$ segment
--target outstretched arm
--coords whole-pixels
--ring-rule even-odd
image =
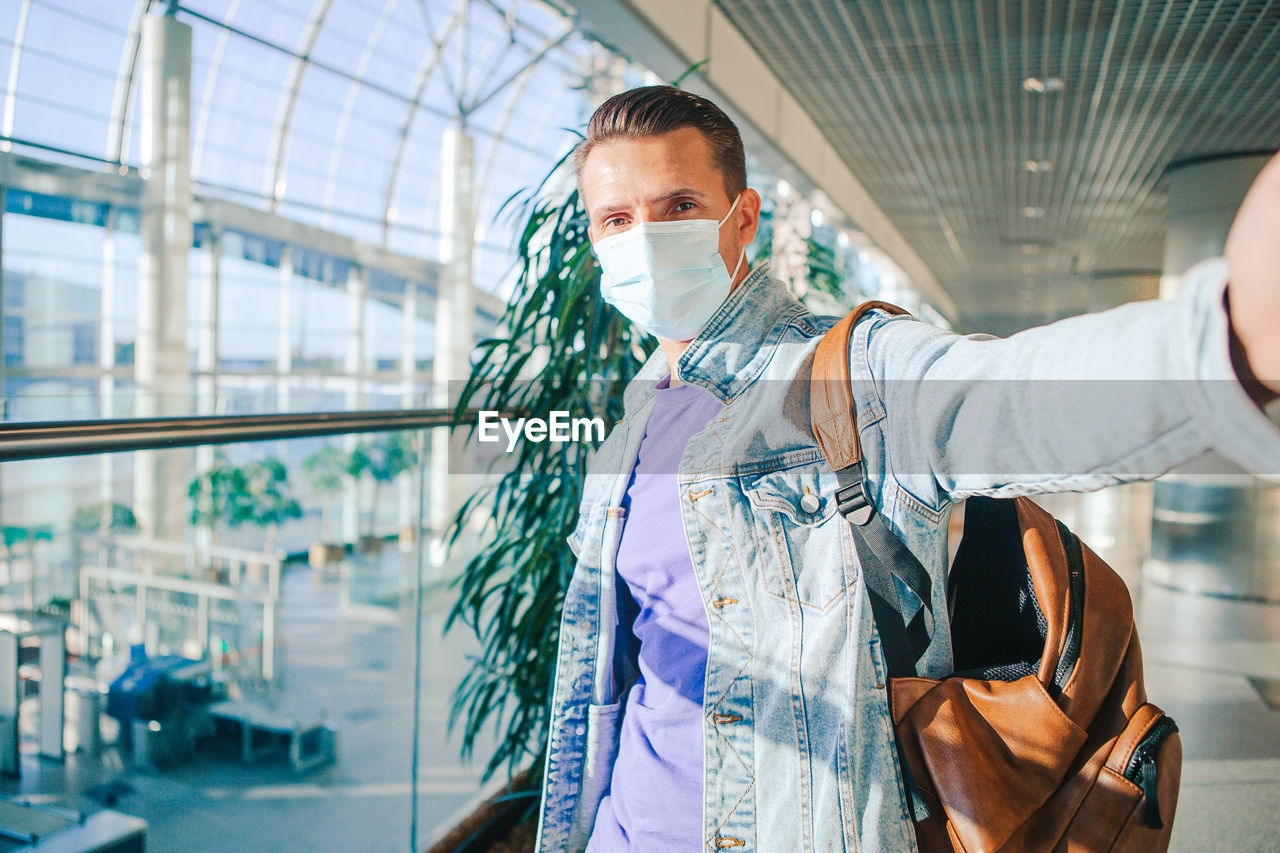
[[[1280,393],[1280,158],[1271,160],[1254,183],[1229,234],[1225,257],[1189,270],[1176,300],[1129,304],[1107,312],[1076,317],[1002,339],[956,335],[921,323],[878,315],[861,321],[854,333],[851,355],[855,381],[862,380],[858,410],[870,475],[876,480],[887,476],[918,501],[934,507],[974,494],[1007,495],[1096,489],[1119,482],[1154,477],[1211,448],[1253,473],[1280,480],[1280,430],[1259,408]]]
[[[1250,188],[1229,233],[1225,250],[1229,278],[1228,293],[1233,341],[1233,362],[1238,374],[1256,401],[1261,402],[1280,393],[1280,154],[1268,162]]]

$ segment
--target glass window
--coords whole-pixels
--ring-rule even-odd
[[[25,322],[23,317],[7,314],[3,317],[4,325],[4,362],[6,366],[18,367],[23,365],[23,356],[25,349]],[[6,288],[6,294],[12,285],[8,284]]]
[[[474,2],[438,57],[432,40],[458,8],[455,0],[182,0],[176,18],[192,28],[191,163],[196,199],[186,298],[190,409],[231,414],[405,407],[426,399],[433,357],[441,214],[443,140],[462,103],[492,95],[467,118],[475,142],[476,286],[501,295],[510,286],[515,222],[494,217],[512,192],[536,183],[574,140],[562,128],[581,124],[584,99],[573,73],[590,44],[571,40],[497,92],[568,21],[538,2]],[[354,451],[385,457],[387,436],[350,435],[4,464],[0,477],[0,607],[58,607],[81,594],[76,569],[93,585],[73,640],[77,673],[106,684],[127,665],[129,647],[198,658],[235,682],[241,698],[278,700],[292,709],[323,712],[341,738],[340,762],[293,776],[285,760],[242,767],[236,740],[228,754],[201,752],[190,769],[147,777],[129,798],[127,808],[153,820],[148,845],[157,849],[214,850],[243,848],[239,815],[288,804],[288,815],[258,828],[252,847],[271,848],[400,849],[406,840],[413,618],[408,618],[419,539],[416,471],[374,472]],[[3,204],[4,417],[13,420],[125,417],[148,411],[135,365],[143,252],[142,174],[78,157],[15,147],[25,157],[71,164],[86,178],[69,197],[8,189]],[[34,0],[16,82],[15,135],[84,154],[138,164],[143,143],[142,66],[127,63],[138,42],[127,30],[145,0],[99,4]],[[478,645],[464,630],[443,637],[438,605],[425,616],[423,779],[419,835],[425,839],[475,797],[489,742],[478,742],[475,763],[464,764],[443,725],[449,694]],[[278,491],[297,502],[297,517],[233,521],[205,490],[211,474],[265,478],[279,463]],[[20,2],[0,3],[0,80],[8,74]],[[278,570],[278,617],[273,641],[261,601],[241,596]],[[122,73],[134,74],[123,134],[110,124]],[[271,695],[263,661],[273,654],[284,677]],[[133,759],[114,731],[109,746],[127,769]],[[167,575],[193,587],[136,589]],[[493,317],[477,315],[477,338],[493,331]],[[215,317],[204,310],[217,271]],[[212,371],[197,355],[212,342]],[[317,32],[310,28],[317,9],[327,13]],[[140,567],[164,569],[140,581]]]
[[[5,316],[22,317],[21,355],[6,346],[6,359],[19,357],[24,367],[51,370],[95,361],[95,356],[85,356],[86,339],[82,330],[86,325],[96,327],[101,321],[102,270],[104,230],[97,225],[5,212],[3,227]],[[48,196],[42,198],[50,209],[62,210],[70,219],[73,206],[67,199],[60,205]],[[81,215],[92,220],[97,218],[96,207],[76,208]]]
[[[85,365],[96,364],[98,357],[99,325],[95,323],[77,323],[72,326],[72,365]]]

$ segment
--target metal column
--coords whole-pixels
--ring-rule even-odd
[[[117,416],[115,409],[115,379],[114,375],[116,338],[116,291],[117,285],[116,224],[118,209],[112,206],[108,214],[102,246],[102,272],[101,285],[98,364],[100,372],[99,379],[99,416],[103,418],[113,418]],[[114,499],[114,454],[103,454],[99,461],[99,496],[104,505],[104,526],[109,518],[109,505]]]
[[[198,267],[199,280],[198,287],[199,298],[196,349],[196,411],[200,414],[212,415],[217,413],[217,375],[219,355],[218,344],[220,318],[219,309],[221,232],[216,227],[205,227],[203,236]],[[195,448],[195,475],[201,475],[213,469],[216,449],[211,444]],[[213,546],[213,530],[211,525],[201,525],[195,528],[195,544],[198,550],[205,551]],[[209,501],[207,494],[202,500]]]
[[[281,412],[290,411],[290,388],[293,365],[292,349],[294,276],[293,251],[292,246],[286,246],[280,264],[279,327],[278,325],[276,367],[278,375],[277,382],[277,409]]]
[[[462,124],[455,124],[446,130],[442,146],[441,237],[440,257],[444,267],[437,295],[436,318],[436,341],[433,372],[434,405],[450,406],[449,382],[466,379],[471,369],[470,355],[474,345],[473,261],[475,222],[474,197],[474,141]],[[444,556],[442,533],[465,497],[463,477],[449,474],[449,459],[465,436],[460,434],[449,441],[441,434],[432,441],[430,508],[433,565],[442,566]]]
[[[410,279],[405,285],[402,304],[402,328],[401,373],[402,381],[401,404],[406,409],[414,407],[420,403],[416,394],[416,380],[417,376],[415,339],[418,304],[418,284]],[[422,533],[415,527],[417,518],[413,506],[418,477],[398,477],[398,524],[402,534],[406,529],[414,528],[415,540]]]
[[[364,404],[365,305],[367,288],[367,273],[363,268],[352,265],[346,284],[348,325],[344,363],[344,374],[346,378],[346,407],[350,410],[361,409]],[[344,541],[355,542],[361,534],[360,517],[361,512],[360,491],[360,481],[344,477],[342,523],[342,534]],[[348,435],[343,438],[343,449],[349,452],[357,446],[360,436]]]
[[[19,731],[18,720],[21,695],[21,685],[18,674],[19,660],[19,638],[8,631],[0,631],[0,773],[15,776],[19,774]]]
[[[18,721],[23,692],[19,673],[20,651],[24,639],[35,639],[39,644],[40,680],[38,698],[40,709],[38,734],[39,754],[43,757],[61,761],[64,756],[64,715],[63,711],[66,650],[64,640],[65,622],[41,617],[27,618],[10,614],[0,615],[0,773],[18,775],[20,768],[19,731]]]
[[[0,422],[8,419],[7,405],[7,351],[5,347],[4,320],[5,307],[3,222],[8,190],[0,184]],[[0,471],[0,497],[3,497],[3,475]],[[4,515],[0,512],[0,522]],[[0,500],[0,507],[4,502]]]
[[[215,227],[204,228],[198,268],[200,278],[198,290],[199,300],[197,326],[196,359],[197,376],[196,383],[196,411],[201,414],[215,414],[217,407],[217,392],[216,375],[218,368],[219,303],[221,234]]]
[[[190,413],[190,382],[186,306],[188,256],[192,243],[189,121],[192,29],[166,14],[147,18],[143,23],[141,173],[145,180],[140,215],[141,254],[139,261],[135,376],[139,389],[137,409],[140,416]],[[145,535],[182,542],[187,530],[185,502],[188,451],[146,451],[135,455],[134,508]]]

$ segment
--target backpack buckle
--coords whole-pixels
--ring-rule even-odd
[[[859,462],[836,471],[837,477],[840,487],[835,494],[838,512],[850,523],[859,526],[867,525],[874,513],[874,508],[866,496],[862,479],[862,466]]]

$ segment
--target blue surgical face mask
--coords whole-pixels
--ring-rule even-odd
[[[597,241],[593,247],[602,269],[601,290],[603,298],[639,327],[659,338],[677,341],[691,340],[699,334],[728,295],[733,281],[745,258],[744,248],[732,273],[728,271],[718,251],[720,228],[734,212],[740,199],[740,194],[722,220],[691,220],[639,223],[622,233]]]

